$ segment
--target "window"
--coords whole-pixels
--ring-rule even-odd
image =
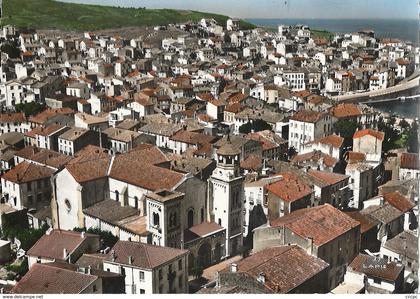
[[[141,289],[139,290],[140,294],[145,294],[145,290],[143,289]]]
[[[159,279],[162,279],[163,277],[162,273],[162,269],[159,269],[158,275]]]
[[[145,279],[145,273],[142,271],[140,271],[139,274],[139,279],[140,281],[144,281]]]
[[[116,189],[115,193],[115,197],[117,202],[119,201],[119,193]]]
[[[97,290],[97,289],[96,285],[93,285],[93,292],[96,292]]]
[[[28,183],[27,184],[27,191],[31,191],[32,189],[32,183],[30,182]]]
[[[27,200],[28,198],[28,204],[32,204],[33,203],[33,199],[32,195],[28,195]]]
[[[120,269],[120,274],[124,276],[125,276],[125,269],[126,268],[122,267]]]
[[[178,269],[181,270],[182,270],[182,260],[178,260]]]
[[[169,265],[169,273],[172,273],[172,265],[173,264]]]

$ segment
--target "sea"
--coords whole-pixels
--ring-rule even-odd
[[[301,24],[308,25],[311,29],[320,30],[324,30],[336,33],[350,33],[365,29],[373,29],[375,32],[375,36],[379,38],[397,38],[405,41],[418,42],[419,28],[419,20],[413,19],[255,19],[251,18],[246,20],[258,26],[275,27],[281,24],[286,25],[292,25]]]

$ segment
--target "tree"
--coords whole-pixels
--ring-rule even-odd
[[[408,152],[418,153],[419,148],[418,131],[418,125],[416,121],[415,121],[411,124],[410,128],[407,133],[406,145]]]
[[[28,103],[24,103],[16,104],[15,107],[16,111],[19,112],[23,112],[27,117],[30,116],[35,115],[45,110],[45,106],[41,104],[34,102],[30,102]]]
[[[15,238],[21,242],[21,248],[26,251],[28,251],[45,233],[48,229],[50,227],[46,224],[45,224],[39,229],[35,229],[31,228],[27,229],[21,229],[13,227],[6,227],[2,232],[2,238],[6,239],[9,238]]]
[[[347,147],[352,145],[353,136],[356,131],[359,127],[359,126],[356,121],[352,120],[340,119],[333,126],[334,132],[344,138],[344,146]]]
[[[296,149],[295,150],[295,146],[294,148],[293,146],[289,148],[287,152],[288,159],[290,160],[298,153]]]
[[[244,124],[239,127],[239,132],[243,134],[247,134],[251,132],[252,131],[257,132],[265,130],[271,130],[272,128],[268,123],[261,119],[257,119],[257,120],[252,121]]]
[[[410,125],[404,118],[399,122],[399,125],[403,131],[404,130],[410,129]]]
[[[13,43],[9,42],[4,44],[0,47],[1,52],[8,54],[9,58],[19,58],[20,56],[20,51],[18,47]]]

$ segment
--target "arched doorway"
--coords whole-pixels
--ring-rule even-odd
[[[214,251],[214,262],[219,262],[222,256],[222,248],[220,243],[216,243]]]
[[[188,223],[188,228],[192,227],[194,224],[194,213],[192,209],[188,211],[187,219]]]
[[[211,247],[209,243],[208,242],[204,242],[200,247],[198,251],[197,264],[199,266],[203,268],[204,268],[208,267],[211,263]]]

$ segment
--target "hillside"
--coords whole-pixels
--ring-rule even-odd
[[[4,16],[2,20],[3,25],[10,24],[20,27],[30,27],[38,29],[55,29],[73,31],[78,31],[95,30],[137,26],[152,26],[191,21],[195,21],[205,18],[213,18],[220,24],[224,25],[228,17],[222,15],[192,11],[183,11],[171,9],[154,9],[132,8],[125,8],[106,6],[66,3],[49,0],[3,0],[3,4]],[[254,28],[254,25],[241,20],[241,25],[243,29],[247,29]]]

